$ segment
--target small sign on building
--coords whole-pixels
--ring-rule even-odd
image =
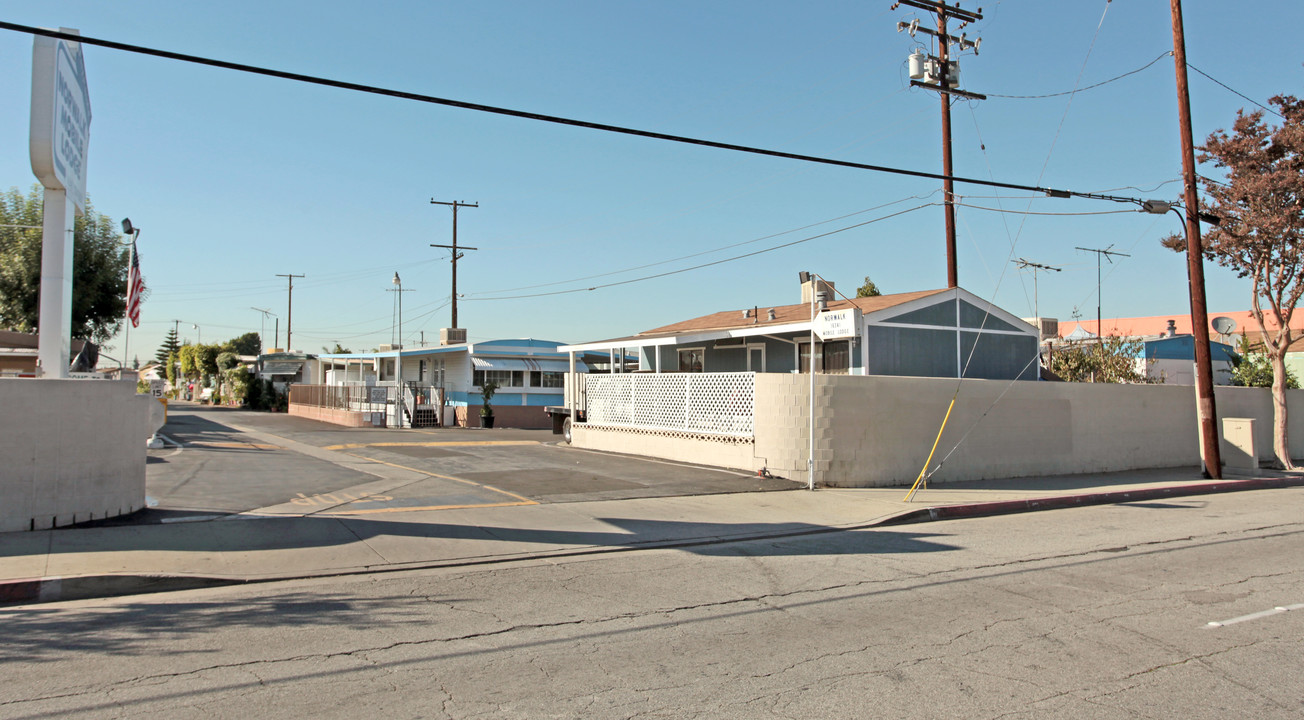
[[[388,393],[386,387],[378,387],[374,386],[369,389],[369,399],[372,404],[383,404],[387,402]]]
[[[852,307],[836,310],[826,310],[817,314],[814,323],[814,333],[822,341],[827,341],[851,338],[858,336],[858,329],[860,325],[861,312],[858,308]]]

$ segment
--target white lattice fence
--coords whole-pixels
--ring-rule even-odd
[[[588,425],[688,432],[736,437],[752,437],[754,424],[754,373],[680,373],[676,374],[642,374],[586,375],[586,415]]]

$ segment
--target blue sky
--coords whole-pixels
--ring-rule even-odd
[[[144,274],[152,292],[127,353],[148,360],[178,319],[182,337],[211,343],[261,328],[260,306],[279,315],[282,344],[287,320],[286,273],[294,273],[293,346],[312,353],[337,341],[356,350],[390,342],[394,334],[394,271],[404,280],[403,333],[409,346],[449,325],[449,252],[452,211],[429,200],[479,202],[458,214],[459,243],[479,248],[459,263],[459,321],[474,341],[517,336],[576,342],[619,336],[720,310],[799,302],[798,270],[817,272],[850,293],[869,275],[885,293],[945,286],[943,209],[933,205],[855,228],[844,228],[940,200],[940,182],[739,154],[306,85],[87,46],[85,53],[93,107],[87,190],[98,212],[139,225]],[[889,2],[521,2],[259,3],[0,1],[0,18],[25,25],[78,28],[86,36],[477,103],[856,162],[940,172],[940,109],[936,94],[909,88],[904,61],[917,42],[895,28],[914,14]],[[1106,248],[1130,254],[1104,266],[1103,313],[1106,317],[1189,313],[1185,260],[1159,246],[1160,238],[1181,228],[1174,214],[1026,215],[1126,211],[1130,206],[960,185],[966,206],[958,211],[959,281],[963,287],[1021,316],[1034,314],[1033,276],[1009,262],[1020,257],[1064,270],[1039,274],[1037,300],[1042,316],[1095,318],[1096,257],[1074,247]],[[1172,200],[1180,198],[1180,154],[1172,58],[1167,56],[1144,71],[1072,96],[957,103],[952,109],[955,174],[1022,184]],[[993,96],[1062,93],[1138,69],[1172,49],[1169,4],[1160,0],[1049,2],[983,2],[984,20],[965,31],[983,39],[979,54],[961,56],[963,88]],[[1256,101],[1302,90],[1304,53],[1261,32],[1266,25],[1298,26],[1304,11],[1298,2],[1186,3],[1189,63]],[[0,98],[0,186],[27,189],[33,184],[27,147],[31,36],[0,30]],[[1231,122],[1247,101],[1193,72],[1191,92],[1196,140]],[[1249,285],[1223,269],[1207,266],[1210,311],[1247,310]],[[835,231],[841,232],[710,267],[589,291],[589,287],[687,268]],[[120,356],[121,338],[105,352]]]

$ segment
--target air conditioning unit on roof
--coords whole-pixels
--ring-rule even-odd
[[[467,340],[466,328],[442,328],[440,331],[440,344],[443,346],[459,344],[465,344]]]

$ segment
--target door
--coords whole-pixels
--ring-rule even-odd
[[[765,349],[763,345],[753,345],[747,347],[747,370],[751,372],[765,372]]]

